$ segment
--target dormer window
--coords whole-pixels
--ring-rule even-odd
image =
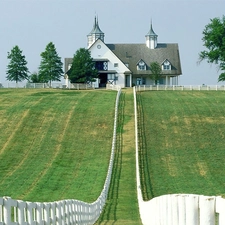
[[[171,70],[171,63],[167,60],[165,60],[162,64],[162,70]]]
[[[146,70],[146,63],[142,60],[140,60],[137,65],[137,70]]]

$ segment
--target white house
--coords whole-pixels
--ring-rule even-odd
[[[141,44],[107,44],[103,41],[105,36],[99,26],[98,21],[95,16],[93,28],[87,36],[87,47],[91,53],[91,55],[99,72],[98,87],[105,87],[107,83],[116,84],[122,87],[130,87],[133,85],[149,85],[154,84],[154,80],[151,79],[151,75],[150,64],[153,62],[158,62],[162,67],[162,74],[158,82],[159,84],[170,85],[178,85],[178,77],[182,74],[181,67],[178,44],[158,43],[158,35],[154,32],[151,24],[149,32],[145,36],[145,43]],[[69,70],[72,63],[72,58],[65,58],[65,73]],[[68,77],[66,81],[68,84]]]

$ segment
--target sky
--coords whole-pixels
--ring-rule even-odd
[[[145,43],[145,36],[148,32],[150,28],[150,24],[152,19],[153,28],[158,37],[158,43],[178,43],[182,69],[182,74],[179,79],[179,85],[205,85],[225,84],[221,82],[217,83],[219,72],[216,65],[212,65],[204,61],[197,65],[199,52],[205,50],[202,39],[202,33],[206,25],[210,23],[210,19],[217,17],[221,18],[225,14],[224,10],[225,6],[225,0],[0,0],[0,83],[6,83],[6,72],[9,61],[7,56],[14,46],[18,45],[23,52],[28,63],[27,65],[30,72],[38,72],[38,68],[41,60],[40,54],[45,50],[46,45],[50,42],[54,43],[58,54],[64,63],[64,58],[68,57],[72,57],[79,48],[87,47],[87,35],[92,29],[94,21],[94,17],[97,16],[100,28],[105,33],[105,43]]]

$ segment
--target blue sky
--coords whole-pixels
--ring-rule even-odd
[[[0,0],[0,73],[0,83],[6,83],[6,69],[9,62],[7,58],[7,54],[15,45],[19,46],[26,58],[30,72],[38,71],[38,67],[41,59],[40,53],[44,51],[47,44],[52,41],[55,44],[57,51],[63,62],[65,57],[72,57],[76,50],[87,45],[87,35],[92,29],[95,15],[99,16],[98,17],[100,29],[105,33],[105,43],[145,43],[145,36],[149,30],[151,18],[153,22],[153,28],[158,37],[158,43],[179,43],[179,48],[183,74],[180,78],[179,83],[183,85],[210,84],[224,84],[222,83],[217,83],[219,73],[216,66],[203,62],[199,65],[197,65],[199,51],[204,50],[202,39],[202,32],[205,26],[210,22],[210,18],[219,17],[221,18],[224,13],[225,0],[117,0]]]

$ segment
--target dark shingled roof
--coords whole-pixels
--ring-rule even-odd
[[[145,45],[147,44],[106,44],[109,49],[125,64],[128,64],[129,69],[131,70],[133,74],[149,74],[150,72],[149,67],[150,63],[154,62],[158,62],[161,65],[167,58],[172,65],[172,69],[170,70],[163,71],[163,74],[174,75],[178,75],[182,74],[180,60],[178,44],[157,44],[157,47],[154,49],[150,49]],[[147,65],[147,69],[148,70],[144,71],[137,70],[137,63],[142,59]]]

